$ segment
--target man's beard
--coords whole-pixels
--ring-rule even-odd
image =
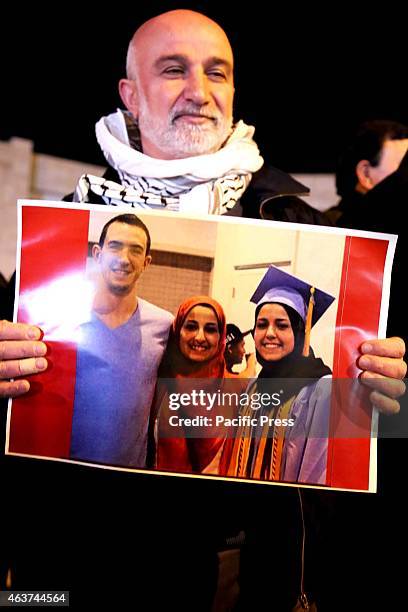
[[[167,157],[175,159],[214,153],[220,149],[231,133],[232,127],[232,119],[228,119],[219,113],[211,112],[190,106],[183,108],[183,113],[189,113],[206,116],[211,115],[211,119],[202,124],[189,123],[178,119],[181,111],[172,111],[167,122],[160,123],[151,116],[143,99],[140,99],[138,122],[141,133],[165,153]]]

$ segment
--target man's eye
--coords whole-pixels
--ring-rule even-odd
[[[184,73],[184,69],[181,67],[176,66],[167,68],[163,71],[164,74],[172,76],[173,75],[177,75],[182,74]]]
[[[208,72],[208,75],[213,78],[217,80],[226,80],[226,76],[224,72],[217,70],[213,70]]]

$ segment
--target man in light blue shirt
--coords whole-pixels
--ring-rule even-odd
[[[78,349],[75,393],[70,458],[133,468],[145,468],[149,416],[157,375],[157,371],[167,340],[172,318],[170,313],[142,299],[137,296],[137,281],[151,261],[149,232],[144,223],[134,214],[124,214],[113,218],[103,228],[99,243],[93,246],[92,254],[99,271],[91,320],[81,326],[81,337]]]

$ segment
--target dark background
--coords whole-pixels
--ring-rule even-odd
[[[205,2],[161,2],[135,3],[131,9],[122,4],[112,2],[108,9],[85,12],[86,4],[58,4],[47,10],[38,4],[34,9],[14,9],[14,15],[3,20],[1,42],[3,47],[1,139],[19,136],[34,140],[36,151],[96,163],[104,163],[95,141],[93,126],[100,116],[111,112],[121,105],[117,90],[117,80],[123,76],[127,43],[137,26],[151,16],[173,8],[190,8],[203,11],[222,25],[231,39],[236,57],[236,92],[235,115],[256,126],[256,138],[264,156],[277,166],[290,172],[333,172],[338,153],[351,133],[362,120],[373,118],[388,118],[408,123],[408,109],[406,89],[406,21],[387,5],[361,7],[359,14],[355,9],[341,7],[339,3],[320,8],[309,5],[298,8],[294,3],[281,8],[274,3],[251,1],[245,11],[239,4],[209,1]]]

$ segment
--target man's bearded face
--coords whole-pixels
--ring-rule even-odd
[[[145,97],[140,97],[138,121],[142,137],[142,142],[147,138],[157,146],[160,150],[164,152],[167,159],[174,159],[213,153],[220,149],[231,133],[232,125],[232,117],[225,117],[219,109],[213,104],[211,108],[198,105],[191,102],[177,100],[175,104],[169,111],[166,117],[157,117],[150,112],[149,105]]]
[[[171,13],[153,22],[140,33],[137,39],[131,69],[135,97],[133,106],[127,106],[138,120],[144,154],[155,158],[167,160],[214,153],[224,144],[231,132],[234,88],[233,81],[233,56],[227,37],[220,27],[202,16],[176,11],[176,15]]]

